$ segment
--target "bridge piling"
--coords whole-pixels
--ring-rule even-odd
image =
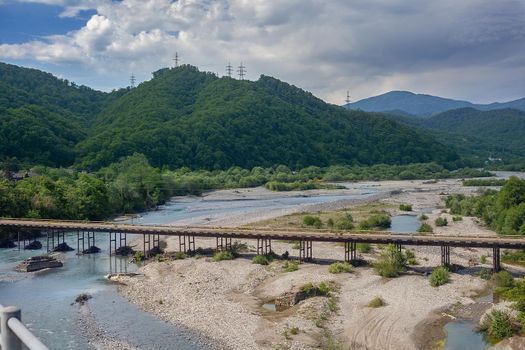
[[[501,264],[500,259],[501,257],[500,252],[500,248],[496,247],[494,248],[493,249],[493,272],[496,273],[500,271],[501,269]]]
[[[308,240],[300,240],[299,261],[302,262],[311,261],[312,259],[312,241]]]
[[[79,255],[83,253],[85,249],[85,232],[83,231],[77,230],[77,255]],[[80,242],[82,242],[82,250],[80,250]]]
[[[352,241],[350,242],[345,242],[345,262],[350,262],[350,263],[356,260],[357,260],[357,251],[356,246],[357,248],[357,243]]]
[[[441,245],[441,262],[442,266],[450,266],[450,246],[446,245]]]
[[[88,249],[94,246],[95,246],[95,241],[96,237],[95,235],[95,231],[88,231]]]
[[[262,238],[258,238],[257,241],[257,254],[260,255],[268,255],[271,251],[271,239]]]
[[[145,234],[144,232],[143,237],[143,251],[145,259],[149,258],[149,252],[151,249],[151,234]],[[146,244],[148,247],[148,249],[146,249]],[[146,238],[147,236],[147,240]]]

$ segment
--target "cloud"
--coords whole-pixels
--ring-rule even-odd
[[[286,1],[256,0],[127,0],[119,1],[85,0],[34,0],[38,2],[64,6],[63,16],[77,16],[80,10],[93,9],[97,11],[80,30],[32,42],[0,46],[0,58],[12,60],[23,59],[58,64],[66,63],[93,70],[101,86],[108,86],[107,79],[128,76],[131,71],[146,79],[151,71],[169,65],[175,52],[181,53],[183,61],[222,74],[227,63],[237,64],[242,60],[247,65],[249,78],[256,79],[260,73],[272,75],[302,87],[331,102],[341,103],[348,88],[354,99],[385,92],[391,89],[404,89],[484,102],[525,96],[525,4],[518,0],[481,0],[414,2],[399,0],[290,0]]]

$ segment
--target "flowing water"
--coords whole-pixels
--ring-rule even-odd
[[[79,293],[89,293],[94,297],[88,303],[98,327],[108,331],[108,335],[122,339],[140,348],[155,349],[206,349],[198,343],[199,337],[175,326],[166,323],[142,311],[122,298],[116,291],[116,287],[103,277],[117,267],[131,272],[136,270],[136,266],[128,263],[126,258],[119,259],[108,255],[109,239],[107,234],[97,232],[96,245],[103,250],[100,254],[77,256],[75,252],[63,253],[60,258],[64,263],[64,267],[37,273],[19,273],[14,271],[15,265],[27,257],[44,254],[45,250],[35,251],[18,251],[18,249],[0,249],[0,302],[4,305],[16,305],[22,307],[22,319],[46,345],[53,349],[87,349],[92,348],[83,336],[79,324],[79,308],[77,304],[71,305]],[[259,199],[214,200],[198,197],[180,197],[164,206],[160,210],[146,213],[133,222],[141,224],[201,224],[217,219],[238,215],[247,215],[265,210],[286,210],[300,206],[330,202],[346,199],[359,199],[374,195],[373,191],[364,190],[358,195],[341,195],[295,196],[275,194],[271,198]],[[66,234],[66,242],[72,247],[76,247],[76,233]]]

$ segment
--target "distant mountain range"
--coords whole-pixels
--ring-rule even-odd
[[[445,98],[423,94],[417,94],[406,91],[392,91],[384,94],[368,98],[352,103],[346,104],[345,107],[350,110],[360,110],[368,112],[380,112],[401,115],[412,115],[422,117],[427,117],[450,110],[461,108],[472,108],[483,111],[502,109],[515,109],[525,111],[525,98],[520,99],[503,103],[479,104],[474,104],[470,102]]]

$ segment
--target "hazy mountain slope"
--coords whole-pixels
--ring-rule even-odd
[[[525,98],[518,100],[503,103],[481,104],[473,104],[467,101],[462,101],[422,94],[416,94],[406,91],[393,91],[384,94],[368,98],[352,103],[345,105],[346,108],[352,110],[360,110],[372,112],[385,112],[393,114],[409,114],[422,117],[427,117],[439,113],[454,109],[470,107],[482,110],[489,110],[509,108],[519,109],[525,111]]]

